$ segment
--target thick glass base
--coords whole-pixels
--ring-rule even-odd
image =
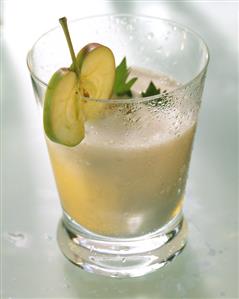
[[[88,231],[76,224],[64,213],[62,218],[59,222],[57,236],[60,248],[64,255],[72,262],[86,271],[107,276],[123,278],[126,277],[138,277],[154,271],[166,265],[170,262],[182,251],[186,244],[187,238],[187,224],[181,213],[164,227],[157,231],[140,237],[123,239],[113,238],[97,235]]]

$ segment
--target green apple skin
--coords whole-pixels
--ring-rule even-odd
[[[43,114],[43,123],[45,132],[49,139],[57,143],[72,147],[80,143],[84,137],[84,117],[79,105],[78,84],[78,78],[74,72],[66,68],[62,68],[55,72],[49,82],[45,96]]]
[[[89,43],[80,50],[77,55],[76,60],[79,67],[80,72],[81,70],[81,68],[85,58],[88,54],[90,52],[100,46],[102,46],[101,44],[97,43]],[[72,64],[70,67],[71,71],[72,70],[74,69],[74,65]]]

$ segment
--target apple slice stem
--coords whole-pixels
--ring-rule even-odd
[[[72,43],[70,35],[68,28],[67,22],[67,18],[65,17],[63,17],[59,19],[59,21],[63,29],[67,42],[70,53],[72,60],[74,68],[74,70],[78,77],[79,77],[80,73],[80,70],[76,60],[76,58]]]

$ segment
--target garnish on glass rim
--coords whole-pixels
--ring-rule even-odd
[[[160,106],[164,106],[168,103],[167,92],[168,91],[164,90],[163,93],[161,93],[161,89],[156,87],[154,83],[151,81],[145,92],[143,92],[141,93],[142,97],[148,97],[157,95],[161,95],[160,97],[155,99],[148,102],[147,105],[154,107]]]
[[[76,57],[73,48],[67,24],[67,19],[64,17],[59,20],[64,32],[72,59],[72,65],[67,68],[62,68],[55,72],[49,81],[45,96],[43,112],[43,120],[45,133],[49,139],[57,143],[68,146],[74,146],[80,143],[83,139],[85,135],[84,123],[86,118],[88,119],[98,114],[98,110],[102,111],[102,106],[92,103],[85,102],[81,99],[86,96],[93,98],[111,98],[115,75],[115,62],[113,53],[108,47],[95,43],[89,44],[82,48]]]
[[[156,95],[159,95],[160,93],[160,88],[157,88],[153,82],[151,81],[145,92],[141,92],[142,97],[148,97]]]
[[[127,96],[132,99],[132,93],[131,88],[138,79],[139,78],[135,77],[126,82],[128,77],[130,73],[130,69],[127,67],[127,63],[126,58],[125,56],[119,65],[118,65],[116,69],[115,80],[113,90],[114,95],[119,96]],[[142,97],[147,97],[157,95],[161,94],[160,93],[160,88],[157,88],[153,82],[151,81],[145,92],[142,91],[141,94]]]
[[[106,46],[96,43],[90,43],[83,47],[76,57],[72,44],[67,24],[67,19],[65,17],[58,19],[61,25],[65,35],[72,60],[72,65],[67,68],[62,68],[55,72],[49,81],[45,96],[43,114],[43,120],[45,132],[48,138],[57,143],[68,146],[74,146],[79,144],[83,139],[85,135],[85,120],[91,121],[101,117],[105,108],[106,103],[97,103],[93,101],[87,101],[86,98],[101,99],[110,99],[112,95],[119,96],[127,96],[132,99],[131,88],[138,78],[134,77],[127,82],[130,70],[127,66],[126,56],[115,69],[115,60],[112,51]],[[140,94],[144,97],[160,94],[160,89],[157,89],[152,81],[146,90]],[[155,99],[156,105],[161,104],[161,100]]]
[[[115,80],[113,89],[113,93],[117,96],[125,96],[132,97],[131,86],[136,82],[137,78],[133,78],[126,82],[129,75],[130,71],[127,66],[127,63],[126,58],[125,56],[119,65],[118,65],[116,69]]]

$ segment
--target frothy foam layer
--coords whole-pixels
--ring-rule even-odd
[[[122,149],[142,147],[150,147],[153,145],[165,143],[175,138],[179,138],[188,129],[193,126],[193,122],[183,118],[183,116],[179,116],[179,112],[173,110],[171,111],[163,112],[158,109],[153,110],[142,103],[136,110],[129,113],[123,111],[117,111],[105,118],[94,123],[89,124],[86,128],[86,136],[80,147],[88,145],[92,146],[96,145],[111,147],[119,147]],[[174,120],[180,117],[180,121]]]
[[[149,147],[156,144],[160,144],[168,141],[174,138],[179,137],[187,130],[195,124],[191,117],[186,116],[175,106],[164,108],[159,106],[153,107],[148,103],[134,104],[132,99],[132,105],[119,105],[107,114],[101,119],[86,124],[86,136],[81,146],[89,144],[94,145],[100,144],[100,146],[115,147],[119,147],[123,150],[124,149],[135,147]],[[131,72],[131,77],[139,77],[133,87],[133,94],[135,97],[140,96],[140,92],[145,90],[152,80],[156,86],[160,86],[161,92],[165,91],[170,91],[179,86],[179,83],[168,77],[160,75],[140,69],[133,69]]]

